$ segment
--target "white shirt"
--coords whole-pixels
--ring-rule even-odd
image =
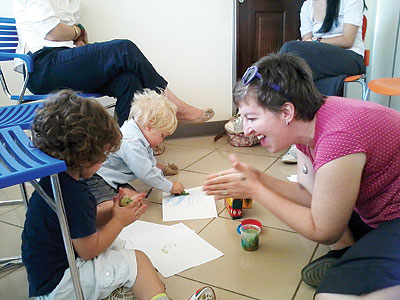
[[[314,37],[330,38],[343,35],[343,28],[344,24],[352,24],[359,27],[352,47],[345,50],[351,50],[364,57],[365,46],[362,37],[363,7],[364,7],[363,0],[341,0],[338,17],[338,22],[337,27],[334,22],[330,31],[326,33],[318,33],[321,27],[323,22],[314,22],[314,0],[306,0],[302,6],[300,15],[301,23],[300,31],[302,36],[311,32]]]
[[[80,0],[14,0],[14,9],[19,40],[19,44],[17,49],[17,53],[26,53],[29,51],[33,53],[45,47],[74,47],[73,41],[63,41],[59,42],[46,40],[45,37],[50,31],[60,23],[71,25],[77,24],[79,19],[79,14]]]

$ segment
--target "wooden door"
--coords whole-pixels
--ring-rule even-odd
[[[300,23],[300,9],[304,0],[236,0],[237,10],[237,18],[236,22],[237,30],[237,77],[240,78],[243,74],[245,70],[260,58],[270,53],[278,51],[284,42],[300,38],[300,33],[299,29]]]

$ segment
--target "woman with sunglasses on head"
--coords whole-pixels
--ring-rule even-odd
[[[233,98],[243,118],[244,134],[257,136],[262,146],[272,152],[278,152],[295,143],[299,150],[298,176],[299,184],[276,179],[239,161],[235,156],[231,155],[232,169],[209,175],[203,189],[217,199],[229,198],[251,198],[267,208],[291,228],[310,240],[328,245],[332,251],[304,267],[301,273],[303,281],[317,288],[315,300],[342,299],[356,299],[361,295],[367,299],[396,299],[400,293],[400,149],[400,112],[374,103],[333,96],[325,97],[318,91],[313,82],[311,71],[305,61],[297,56],[289,54],[277,54],[264,57],[248,70],[234,88]]]

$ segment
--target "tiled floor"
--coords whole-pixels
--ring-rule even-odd
[[[327,252],[327,247],[307,240],[294,232],[264,208],[253,202],[253,208],[244,212],[244,218],[255,218],[262,222],[263,227],[260,239],[260,248],[254,252],[247,252],[241,249],[239,235],[235,232],[240,220],[232,220],[221,202],[217,201],[219,218],[187,221],[182,222],[195,231],[208,242],[224,253],[222,257],[168,278],[162,278],[166,285],[169,296],[175,300],[186,300],[199,286],[210,285],[215,289],[218,300],[240,300],[251,299],[274,300],[312,300],[314,290],[300,281],[300,269],[312,259]],[[296,173],[296,165],[284,165],[279,158],[283,153],[273,154],[260,147],[238,148],[230,146],[226,137],[214,142],[212,137],[193,138],[170,140],[166,142],[166,152],[157,158],[162,163],[173,162],[179,166],[181,172],[172,178],[180,181],[188,188],[202,185],[206,175],[230,167],[228,154],[235,152],[241,160],[267,173],[284,180],[290,175]],[[20,239],[24,218],[24,209],[22,205],[0,206],[0,257],[16,255],[20,253]],[[24,267],[0,273],[0,300],[20,300],[27,299],[27,281]],[[161,193],[153,190],[148,209],[141,219],[147,221],[168,225],[179,222],[163,222],[161,210]],[[20,198],[18,186],[0,190],[0,201]],[[135,182],[137,188],[145,190],[147,187]]]

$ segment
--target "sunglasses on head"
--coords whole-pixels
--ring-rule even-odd
[[[261,80],[262,78],[261,74],[258,71],[258,67],[256,66],[252,66],[247,69],[242,78],[243,84],[246,85],[250,84],[253,80],[256,77]],[[280,90],[279,86],[276,84],[271,83],[267,82],[268,84],[273,90],[278,91]]]

